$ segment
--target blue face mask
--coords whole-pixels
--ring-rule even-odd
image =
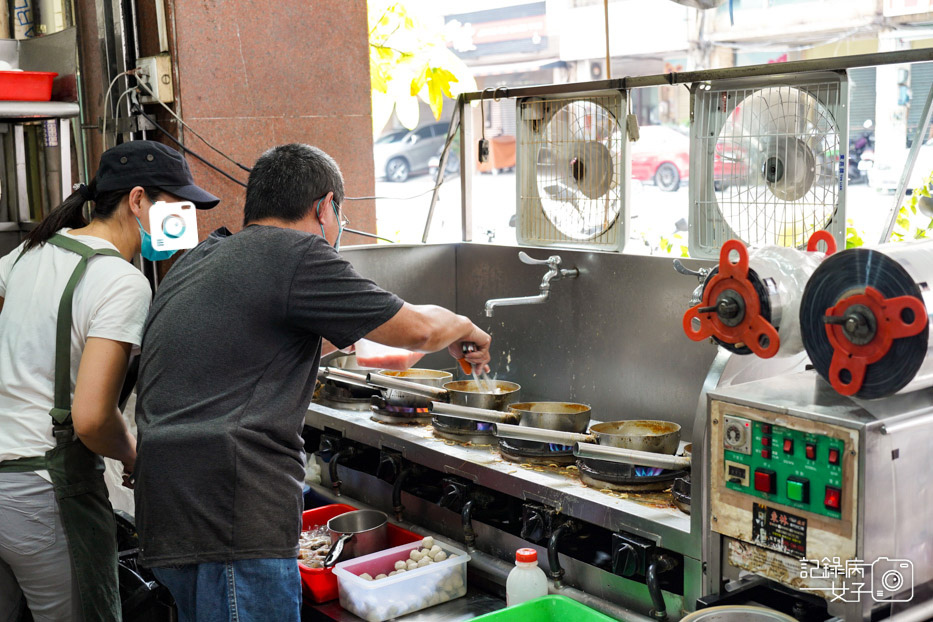
[[[340,216],[338,204],[332,201],[332,205],[338,224],[338,234],[334,246],[335,250],[339,251],[340,241],[344,228],[344,221]],[[316,209],[316,214],[320,220],[320,207],[324,199],[320,199],[317,204]],[[320,225],[322,236],[326,240],[323,224]]]
[[[154,262],[164,260],[173,256],[178,250],[157,250],[153,247],[150,233],[145,230],[137,217],[136,219],[139,226],[141,239],[141,255],[146,259]]]

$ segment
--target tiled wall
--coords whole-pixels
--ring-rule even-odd
[[[174,3],[175,53],[181,114],[186,122],[234,158],[249,167],[266,148],[289,142],[303,142],[323,148],[337,160],[344,174],[347,196],[371,196],[374,188],[366,0],[341,0],[337,2],[294,0],[263,2],[244,0],[205,0],[198,2]],[[201,236],[222,225],[234,230],[241,228],[244,189],[189,157],[196,180],[222,198],[219,208],[198,215]],[[354,228],[375,230],[374,206],[370,201],[355,201],[345,204]],[[247,174],[221,158],[189,132],[183,132],[185,144],[245,182]],[[347,235],[343,243],[361,243],[366,241]]]

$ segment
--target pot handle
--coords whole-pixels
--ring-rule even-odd
[[[366,375],[347,371],[336,368],[324,367],[318,370],[318,377],[325,380],[331,380],[368,388],[373,388],[368,382]]]
[[[401,380],[393,377],[370,373],[367,377],[368,382],[379,387],[391,389],[420,396],[424,396],[438,400],[446,398],[449,393],[444,389],[429,386],[414,382]]]
[[[494,424],[495,436],[502,438],[509,438],[548,443],[557,443],[565,445],[573,445],[577,443],[595,443],[596,439],[594,435],[552,430],[527,426],[500,424]]]
[[[518,423],[519,417],[511,413],[507,413],[493,410],[470,407],[439,402],[432,402],[430,409],[432,413],[442,415],[458,418],[497,424]]]
[[[688,469],[691,465],[691,458],[608,446],[584,444],[578,443],[574,445],[573,454],[577,457],[604,460],[614,462],[674,470]]]
[[[324,568],[328,568],[334,565],[338,561],[342,554],[346,543],[353,538],[354,534],[350,533],[348,534],[342,534],[336,543],[331,548],[323,563]]]

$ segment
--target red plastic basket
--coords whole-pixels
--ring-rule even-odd
[[[33,101],[49,101],[51,97],[53,81],[58,74],[54,72],[12,71],[0,71],[0,100]]]
[[[337,579],[331,568],[313,569],[299,562],[299,567],[302,583],[302,591],[305,602],[314,603],[322,603],[338,598],[338,586]],[[303,512],[302,530],[306,530],[320,525],[325,525],[332,518],[348,512],[355,511],[354,507],[343,504],[332,504]],[[422,536],[396,526],[389,523],[387,532],[389,541],[388,548],[392,548],[405,544],[421,540]]]

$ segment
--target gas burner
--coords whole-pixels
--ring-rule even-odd
[[[536,464],[552,464],[563,465],[572,464],[574,460],[572,446],[566,446],[553,443],[545,443],[526,440],[499,438],[499,450],[502,457],[513,462]]]
[[[683,475],[675,479],[672,488],[672,496],[675,505],[684,512],[689,514],[691,510],[691,474],[688,472]]]
[[[492,428],[492,424],[445,416],[435,415],[432,421],[435,435],[443,439],[471,443],[477,445],[495,445],[495,436]]]
[[[664,491],[670,487],[675,478],[685,475],[686,471],[675,471],[627,464],[595,459],[583,458],[577,460],[581,481],[586,485],[594,488],[611,490],[623,492],[637,492]]]
[[[364,412],[370,409],[372,396],[378,395],[378,391],[357,387],[351,387],[328,380],[322,383],[314,398],[315,403],[338,409],[358,411]]]
[[[428,409],[424,408],[417,408],[403,407],[387,404],[384,399],[379,396],[372,396],[370,408],[372,412],[371,419],[377,422],[391,425],[412,424],[423,425],[431,422],[431,417]]]

